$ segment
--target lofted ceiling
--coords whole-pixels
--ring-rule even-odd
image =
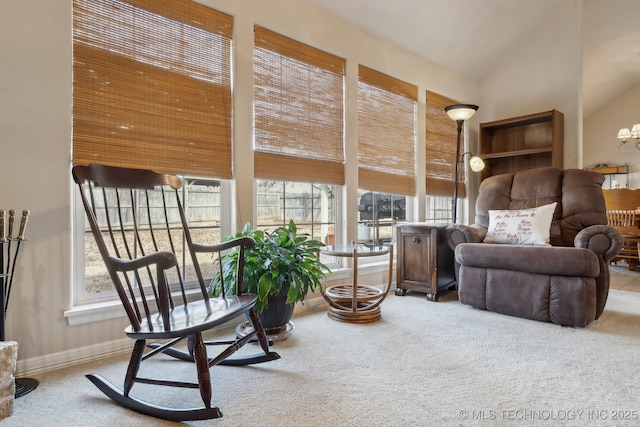
[[[571,0],[315,0],[309,1],[370,32],[393,42],[414,53],[475,80],[481,80],[521,39],[526,38],[545,17],[552,13],[559,2]],[[636,84],[640,84],[640,26],[636,23],[640,12],[640,0],[582,0],[583,76],[583,108],[585,117]]]

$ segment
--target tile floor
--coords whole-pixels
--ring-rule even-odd
[[[640,265],[637,269],[637,271],[630,271],[625,261],[621,261],[616,264],[611,264],[610,267],[611,279],[609,288],[635,292],[640,292]]]

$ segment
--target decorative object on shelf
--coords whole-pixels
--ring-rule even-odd
[[[461,158],[460,151],[462,127],[464,122],[472,117],[478,109],[478,106],[470,104],[456,104],[445,107],[444,109],[448,116],[457,123],[457,135],[456,158],[454,177],[454,194],[452,202],[452,213],[453,223],[456,223],[457,219],[457,206],[459,177],[459,159]]]
[[[2,310],[0,317],[0,341],[6,341],[5,328],[5,321],[11,293],[15,277],[15,270],[22,242],[27,239],[24,237],[30,211],[23,209],[17,236],[13,236],[16,211],[12,209],[8,211],[8,219],[4,209],[0,209],[0,306]],[[38,385],[38,381],[31,378],[15,378],[15,398],[20,397],[34,390]]]
[[[292,219],[288,225],[280,227],[271,232],[250,229],[250,223],[245,224],[244,229],[229,238],[252,237],[256,243],[254,247],[245,249],[244,278],[245,291],[258,295],[257,309],[266,332],[273,340],[275,335],[280,339],[286,338],[294,326],[290,321],[295,303],[303,301],[308,293],[318,289],[330,270],[319,258],[320,248],[325,247],[323,243],[299,232],[295,223]],[[230,251],[222,257],[223,277],[215,276],[212,283],[214,296],[220,293],[223,283],[227,292],[236,292],[228,287],[234,285],[238,258],[238,251]]]
[[[621,141],[619,146],[619,150],[625,153],[640,152],[640,123],[636,123],[629,131],[629,128],[624,128],[620,129],[618,133],[617,138],[622,140]],[[627,144],[630,139],[636,140],[630,144]]]

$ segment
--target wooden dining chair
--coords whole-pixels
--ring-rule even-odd
[[[204,420],[222,416],[220,409],[211,405],[212,395],[210,368],[216,365],[245,365],[275,360],[281,356],[269,349],[269,343],[255,308],[257,295],[242,292],[244,248],[254,246],[252,238],[240,238],[217,244],[202,244],[193,241],[182,200],[182,179],[176,176],[149,171],[97,165],[72,167],[73,178],[78,185],[90,228],[114,286],[130,322],[124,333],[135,341],[124,381],[123,391],[98,374],[86,375],[102,392],[118,403],[137,412],[172,421]],[[132,387],[137,383],[183,388],[198,388],[204,405],[191,408],[166,407],[132,396]],[[223,293],[218,297],[212,298],[198,255],[220,269],[221,253],[235,248],[239,253],[236,292],[232,295]],[[138,373],[142,362],[161,354],[194,363],[198,382],[190,382],[141,377]],[[230,340],[209,342],[203,341],[203,333],[248,313],[254,332]],[[235,352],[249,342],[257,340],[261,351],[247,356],[232,357]],[[208,357],[207,346],[218,344],[224,349],[214,357]]]
[[[640,243],[640,228],[638,228],[636,218],[637,213],[636,210],[617,210],[607,210],[608,224],[614,227],[620,231],[624,240],[624,244],[621,251],[611,262],[616,262],[620,260],[627,260],[629,270],[635,271],[640,260],[639,255],[640,248],[638,244]]]
[[[607,212],[608,223],[620,231],[624,239],[624,245],[621,251],[611,262],[617,262],[623,260],[627,262],[629,270],[635,271],[640,261],[639,253],[640,251],[640,230],[639,226],[640,220],[640,190],[634,190],[624,188],[618,189],[603,190]]]

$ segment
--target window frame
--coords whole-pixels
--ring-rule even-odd
[[[232,156],[233,34],[234,18],[215,9],[189,1],[183,1],[179,8],[150,0],[117,0],[112,3],[74,0],[72,7],[73,86],[74,130],[71,149],[73,163],[99,162],[119,166],[154,169],[158,172],[174,173],[189,176],[203,176],[220,181],[220,236],[229,235],[231,228],[231,200]],[[131,74],[134,78],[141,73],[151,82],[167,74],[174,76],[182,86],[176,85],[162,97],[155,95],[151,83],[138,94],[129,95],[137,100],[151,94],[153,101],[151,111],[141,103],[132,103],[132,119],[135,126],[118,126],[95,137],[88,130],[83,134],[81,128],[92,121],[92,115],[104,115],[104,129],[114,125],[112,118],[101,110],[101,97],[91,97],[94,92],[91,88],[80,95],[81,88],[92,85],[91,71],[100,71],[126,87],[128,80],[118,80],[125,74]],[[85,215],[76,185],[70,179],[72,211],[72,276],[71,309],[64,313],[70,323],[104,319],[124,315],[115,291],[86,293]],[[157,46],[164,33],[156,34],[157,27],[149,26],[148,30],[134,36],[127,32],[132,15],[144,21],[166,21],[170,25],[164,32],[178,29],[177,34],[197,34],[196,41],[186,46],[178,40],[172,46],[191,49],[196,59],[209,48],[219,55],[220,62],[203,61],[182,60],[183,56],[145,49],[149,46]],[[212,132],[203,132],[213,144],[201,140],[194,134],[178,134],[169,138],[157,138],[157,130],[147,117],[171,116],[170,124],[185,119],[188,112],[205,117],[197,123]],[[104,30],[114,36],[104,39],[95,33],[91,21],[97,17],[103,17]],[[112,64],[103,60],[113,55],[121,56],[120,74],[108,74]],[[96,88],[95,93],[109,96],[114,89],[105,84]],[[192,149],[216,150],[212,160],[199,151],[190,154]],[[215,93],[219,101],[213,102],[206,96],[198,95],[200,86],[206,94]],[[175,164],[175,153],[185,153],[186,162]],[[155,144],[158,139],[169,146],[167,150],[158,150]],[[122,64],[130,64],[135,71],[131,73],[122,72]],[[216,102],[220,103],[217,115],[208,114]],[[197,95],[192,103],[185,103],[190,93]],[[89,79],[81,83],[76,80],[88,73]],[[110,143],[113,134],[123,140]],[[123,152],[112,149],[112,145],[118,146]],[[85,53],[94,51],[98,55],[92,56]],[[159,58],[159,62],[146,58]],[[149,43],[137,42],[139,38]],[[117,44],[117,54],[112,48]],[[132,144],[132,134],[136,143]]]
[[[71,179],[72,202],[73,206],[72,219],[72,270],[73,274],[72,281],[72,295],[71,308],[63,313],[71,325],[126,316],[115,290],[90,294],[86,293],[85,238],[86,234],[85,225],[86,216],[77,185]],[[230,218],[232,214],[231,199],[231,182],[227,180],[218,180],[220,184],[220,234],[221,238],[230,234],[230,228],[229,221],[225,221],[225,217]],[[196,290],[197,284],[187,286]]]
[[[268,181],[275,181],[281,184],[287,183],[307,185],[312,187],[320,185],[328,185],[334,187],[333,195],[334,213],[333,222],[323,223],[333,227],[334,231],[333,242],[340,242],[342,237],[342,229],[338,225],[342,223],[341,218],[341,210],[339,207],[342,202],[342,187],[331,184],[322,184],[303,182],[290,183],[290,181],[278,180],[268,180],[255,178],[254,182],[256,190],[255,191],[256,197],[258,196],[259,180]],[[281,223],[265,225],[260,223],[259,215],[256,213],[256,228],[271,231],[278,226],[288,224],[290,217],[284,218]],[[342,267],[339,263],[339,259],[322,255],[323,261],[332,271]],[[328,245],[330,243],[321,236],[318,237],[310,236],[310,238],[314,238]],[[322,222],[316,224],[313,220],[310,223],[312,228],[319,227],[322,229]],[[259,207],[256,201],[256,211]],[[296,223],[300,230],[300,226],[297,221]],[[309,222],[305,222],[307,225]]]

